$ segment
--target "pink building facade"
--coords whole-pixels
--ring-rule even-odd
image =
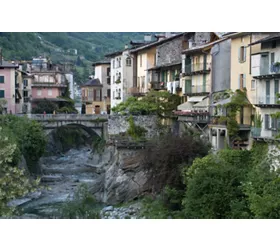
[[[16,113],[15,94],[15,70],[18,66],[15,65],[2,60],[0,60],[0,99],[4,99],[8,102],[7,103],[4,107],[4,113],[11,113],[15,114]]]

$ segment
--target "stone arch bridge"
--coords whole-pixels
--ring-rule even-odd
[[[75,114],[45,114],[47,115],[39,114],[29,114],[26,116],[30,119],[35,120],[40,123],[42,124],[44,131],[45,129],[46,134],[48,134],[55,129],[62,126],[71,125],[76,125],[84,127],[92,130],[102,138],[106,140],[108,139],[108,115],[97,115]]]

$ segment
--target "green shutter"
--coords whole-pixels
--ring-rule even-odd
[[[203,74],[203,92],[206,92],[206,74]]]
[[[0,90],[0,98],[5,98],[5,91],[4,90]]]
[[[191,80],[185,80],[185,93],[187,94],[191,94],[192,92],[192,85]]]
[[[203,70],[206,70],[207,68],[207,54],[204,54],[203,65]]]
[[[4,76],[0,76],[0,83],[4,83],[5,81],[4,80]]]

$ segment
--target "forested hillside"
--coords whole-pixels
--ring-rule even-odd
[[[76,32],[39,32],[35,33],[21,32],[0,32],[0,46],[5,60],[29,60],[40,55],[50,57],[54,63],[72,62],[76,66],[74,70],[74,79],[79,84],[87,80],[88,76],[92,74],[92,62],[103,58],[105,54],[121,49],[132,40],[143,40],[144,36],[144,33],[112,32],[86,32],[82,33]]]
[[[71,57],[74,53],[68,53],[67,50],[72,49],[76,49],[79,56],[83,57],[87,60],[92,61],[100,59],[105,54],[121,48],[132,39],[143,39],[144,33],[112,32],[90,32],[86,33],[72,32],[39,32],[35,33],[9,32],[0,32],[0,46],[3,50],[3,56],[9,60],[30,60],[34,56],[45,53],[46,56],[51,56],[55,61],[64,60],[75,60],[75,57]]]

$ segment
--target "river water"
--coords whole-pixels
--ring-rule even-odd
[[[43,157],[40,159],[40,163],[42,170],[41,186],[40,190],[30,196],[30,200],[26,199],[18,202],[24,202],[19,207],[23,212],[22,218],[58,218],[58,213],[60,206],[67,201],[72,199],[74,193],[81,184],[87,184],[90,188],[100,184],[100,176],[97,172],[95,166],[91,165],[90,158],[91,150],[85,147],[80,149],[72,149],[62,155],[57,156]]]

